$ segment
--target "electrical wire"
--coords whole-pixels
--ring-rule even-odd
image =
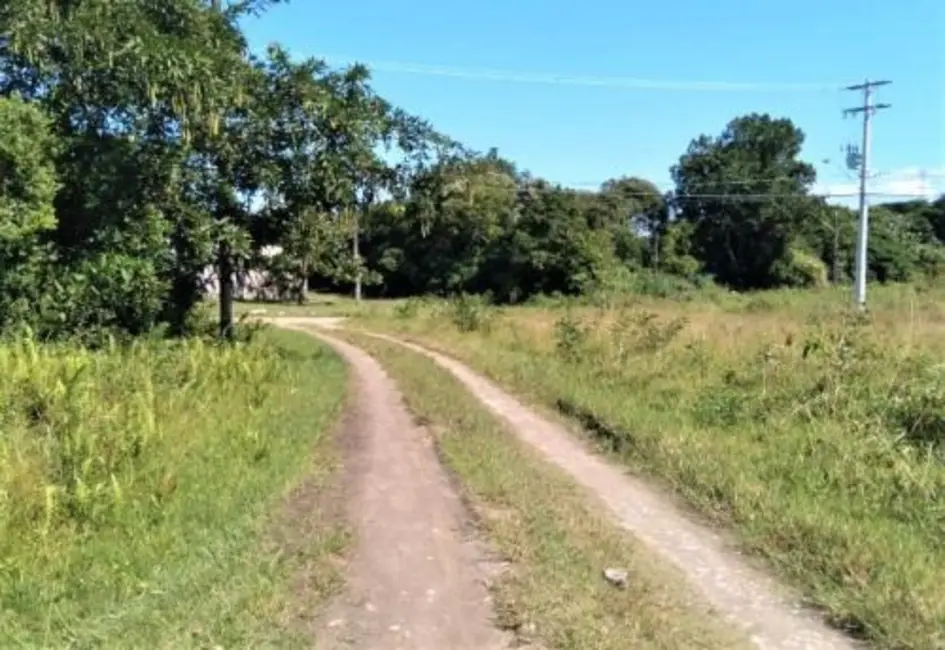
[[[663,80],[627,77],[574,75],[507,70],[469,68],[391,61],[367,61],[346,57],[330,55],[317,55],[324,60],[349,64],[360,63],[375,71],[394,73],[474,79],[507,82],[600,87],[630,90],[650,90],[698,92],[818,92],[843,90],[844,83],[779,83],[673,80]]]
[[[779,177],[745,179],[730,179],[706,181],[699,183],[693,183],[697,185],[710,186],[714,187],[730,185],[738,186],[741,185],[750,185],[762,183],[774,183],[784,181],[792,182],[798,180],[794,176],[781,176]],[[579,182],[567,183],[568,187],[591,188],[599,188],[604,184],[601,182],[584,181],[586,182]],[[671,191],[676,186],[664,184],[663,189],[655,184],[662,191]],[[620,180],[618,179],[608,179],[611,180]]]
[[[670,199],[675,201],[688,199],[699,200],[762,201],[781,199],[803,199],[818,198],[825,199],[852,198],[859,197],[859,192],[821,192],[805,194],[795,193],[748,193],[744,194],[732,193],[686,193],[678,194],[670,191]],[[908,192],[899,193],[891,192],[867,192],[866,196],[873,198],[898,199],[913,199],[928,198],[926,193]],[[651,197],[653,193],[641,192],[630,192],[620,194],[626,197]],[[571,186],[561,185],[566,189]]]
[[[327,61],[342,62],[348,64],[361,63],[372,70],[397,73],[523,83],[531,83],[578,86],[591,86],[633,90],[653,90],[703,92],[816,92],[845,90],[846,83],[776,83],[709,81],[679,81],[609,76],[593,76],[540,73],[510,70],[482,69],[381,60],[367,61],[335,55],[323,55],[317,57]],[[929,192],[903,193],[875,192],[867,195],[878,197],[907,198],[926,198]],[[724,185],[748,185],[760,182],[773,182],[781,180],[794,180],[789,178],[777,179],[741,179],[722,181]],[[924,178],[945,177],[945,170],[937,169],[917,174]],[[821,197],[840,198],[859,195],[858,193],[820,193]],[[570,183],[569,187],[599,187],[600,183]],[[704,194],[690,196],[702,198],[726,197],[731,195]],[[763,196],[775,199],[782,195],[738,195],[743,197],[749,196]]]
[[[716,191],[706,193],[698,192],[689,192],[684,195],[699,198],[716,198],[733,196],[744,197],[749,196],[782,197],[803,196],[796,193],[776,193],[764,192],[759,194],[745,193],[730,194],[725,192],[719,192],[718,188],[733,187],[785,181],[796,181],[794,177],[787,176],[751,179],[731,179],[693,183],[695,187],[702,186]],[[932,195],[945,194],[945,190],[934,187],[930,184],[927,188],[909,191],[878,190],[867,192],[867,196],[883,198],[928,198]],[[852,190],[811,192],[805,196],[817,196],[828,198],[858,197],[860,192]],[[562,186],[587,191],[599,191],[603,183],[585,182],[561,183]],[[871,180],[883,180],[890,182],[913,180],[925,180],[921,178],[915,179],[911,176],[904,178],[898,176],[894,173],[883,173],[874,175]],[[661,193],[673,193],[676,187],[667,183],[662,186],[655,185]],[[648,192],[637,192],[635,193],[624,193],[625,196],[650,196]],[[851,181],[841,184],[852,185]]]

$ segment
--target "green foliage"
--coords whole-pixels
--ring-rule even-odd
[[[805,251],[792,247],[787,250],[784,256],[773,265],[772,274],[778,285],[790,287],[821,288],[828,285],[828,272],[826,264],[819,258]]]
[[[347,292],[354,283],[382,296],[489,294],[497,303],[520,303],[541,294],[584,295],[599,305],[617,304],[621,293],[686,298],[709,279],[739,290],[786,286],[817,287],[852,276],[853,213],[808,195],[814,169],[799,158],[804,136],[789,119],[753,114],[733,118],[717,137],[698,136],[672,169],[676,189],[666,194],[647,179],[622,176],[605,181],[595,192],[568,189],[531,176],[492,149],[482,154],[466,150],[376,94],[364,65],[335,70],[318,59],[295,59],[277,43],[258,55],[249,53],[241,20],[272,3],[171,0],[158,11],[146,2],[112,3],[96,0],[66,5],[25,0],[0,11],[0,28],[11,37],[0,55],[0,126],[5,177],[0,190],[0,254],[6,273],[0,288],[0,329],[27,322],[45,337],[96,340],[160,328],[181,336],[202,296],[201,279],[212,265],[220,278],[261,265],[283,299],[305,300],[309,282]],[[881,283],[934,278],[942,273],[945,201],[891,203],[873,210],[869,256],[870,278]],[[281,256],[261,262],[260,249],[279,244]],[[221,282],[222,305],[229,304],[228,282]]]
[[[394,314],[397,319],[409,320],[414,318],[419,314],[421,306],[421,301],[416,298],[411,298],[397,305],[394,309]]]
[[[868,268],[871,276],[881,282],[904,282],[913,279],[918,273],[920,241],[906,220],[891,211],[880,206],[871,210]]]
[[[588,332],[581,320],[571,312],[567,312],[555,322],[555,349],[558,355],[564,360],[572,363],[578,361],[586,350]]]
[[[788,120],[753,114],[732,120],[718,138],[702,136],[694,140],[673,170],[680,202],[681,218],[693,224],[692,239],[693,251],[706,270],[723,283],[738,288],[765,288],[775,284],[772,274],[773,266],[786,255],[791,237],[811,207],[804,195],[815,179],[814,167],[797,160],[804,138],[803,133]],[[798,198],[765,199],[780,195]]]
[[[660,241],[660,258],[654,266],[666,273],[687,278],[696,274],[701,268],[700,262],[692,254],[692,239],[695,227],[690,221],[678,221],[665,226]]]
[[[131,635],[148,647],[190,647],[196,629],[234,647],[259,647],[246,636],[257,623],[272,635],[272,610],[255,613],[260,594],[273,598],[287,560],[258,544],[258,527],[286,487],[311,471],[312,445],[328,431],[343,399],[344,371],[342,361],[302,335],[268,333],[252,343],[224,347],[198,339],[180,342],[144,341],[92,351],[67,344],[43,345],[28,337],[0,348],[0,394],[4,403],[0,449],[0,634],[4,646],[45,647],[125,647]],[[205,597],[213,589],[226,589],[226,603]],[[309,540],[314,551],[326,542]],[[319,535],[335,534],[326,528]]]
[[[610,346],[613,356],[618,363],[623,363],[633,356],[643,354],[654,354],[666,348],[686,326],[686,320],[682,318],[673,319],[667,322],[661,322],[657,314],[642,310],[621,311],[609,329]]]
[[[461,332],[467,333],[481,331],[488,332],[492,325],[496,314],[489,304],[487,299],[475,295],[461,294],[450,301],[450,318],[455,327]]]
[[[945,378],[939,367],[927,368],[914,377],[896,387],[883,409],[884,420],[890,425],[901,431],[902,439],[922,449],[930,445],[939,452],[945,444]]]
[[[53,202],[58,186],[53,160],[56,153],[57,143],[50,131],[48,119],[39,109],[14,96],[9,98],[0,98],[0,241],[7,245],[14,242],[54,228],[56,224]]]
[[[633,281],[629,288],[631,292],[639,295],[660,298],[687,298],[697,288],[686,276],[682,277],[668,272],[641,271],[633,275]]]
[[[57,142],[50,132],[48,118],[38,109],[17,97],[0,98],[0,269],[0,329],[29,321],[33,306],[43,293],[44,270],[49,266],[52,252],[42,239],[43,235],[56,227],[56,218],[53,203],[58,186],[54,164]]]

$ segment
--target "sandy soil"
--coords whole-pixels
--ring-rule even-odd
[[[412,421],[392,380],[371,357],[344,342],[323,336],[349,363],[356,388],[355,400],[344,426],[348,491],[347,516],[358,539],[346,573],[347,583],[344,593],[330,606],[316,632],[316,647],[320,650],[497,650],[509,647],[510,637],[494,627],[487,586],[489,561],[477,540],[471,538],[464,508],[439,463],[429,435]],[[303,324],[295,320],[278,322],[281,326],[298,327]]]

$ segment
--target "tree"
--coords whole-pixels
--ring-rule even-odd
[[[542,183],[532,183],[527,200],[521,205],[515,226],[506,233],[485,266],[492,288],[501,299],[515,302],[540,293],[578,294],[596,287],[607,272],[619,264],[615,251],[611,228],[597,221],[592,213],[593,205],[582,193]]]
[[[267,168],[267,205],[253,229],[258,243],[281,244],[284,253],[278,261],[306,276],[313,272],[336,282],[353,282],[357,287],[368,279],[358,252],[360,219],[382,192],[395,193],[403,169],[382,157],[380,150],[398,148],[403,156],[422,150],[431,132],[423,122],[396,109],[375,94],[369,85],[369,75],[362,65],[339,71],[330,70],[322,61],[310,59],[294,63],[283,49],[271,46],[265,60],[256,63],[266,80],[264,107],[257,120],[259,150],[255,154],[257,168]],[[342,255],[342,241],[349,241],[349,255]],[[314,259],[316,255],[329,255],[329,260]],[[304,284],[307,276],[297,280]]]
[[[30,308],[44,296],[42,283],[53,279],[46,271],[51,260],[51,250],[42,244],[42,236],[55,228],[56,222],[53,201],[59,186],[55,171],[54,160],[58,144],[50,131],[48,118],[39,110],[16,97],[0,99],[0,269],[0,327],[32,322]]]
[[[799,232],[799,227],[816,207],[807,196],[807,190],[815,179],[814,167],[797,159],[804,139],[802,132],[788,119],[774,119],[767,115],[752,114],[732,120],[718,138],[703,135],[693,141],[672,171],[676,186],[674,201],[679,205],[679,218],[693,223],[693,253],[707,271],[721,282],[739,289],[772,287],[776,282],[773,272],[775,265],[787,255]]]
[[[634,177],[622,177],[605,181],[598,192],[586,194],[588,221],[590,228],[605,228],[611,233],[618,257],[630,268],[638,268],[648,263],[657,266],[659,257],[659,242],[667,217],[666,203],[662,194],[655,184],[647,180]]]
[[[880,205],[870,209],[870,235],[868,243],[867,269],[870,277],[880,282],[902,282],[911,280],[917,274],[920,257],[919,251],[922,243],[914,231],[909,221],[884,206]],[[849,242],[852,250],[853,241]]]
[[[39,104],[50,114],[54,130],[62,145],[55,164],[62,186],[56,197],[57,232],[53,242],[63,266],[58,276],[86,283],[89,271],[98,274],[96,283],[121,288],[131,284],[132,276],[138,284],[111,294],[101,292],[77,293],[100,303],[96,309],[86,309],[86,315],[100,314],[102,326],[133,330],[147,329],[159,317],[181,323],[199,296],[198,277],[207,253],[206,236],[214,230],[210,215],[203,210],[210,201],[193,187],[203,184],[210,148],[208,144],[246,88],[240,72],[245,66],[245,43],[237,22],[245,12],[261,10],[266,2],[207,3],[202,0],[169,0],[165,2],[88,0],[52,4],[43,0],[3,0],[0,4],[0,29],[10,36],[0,44],[0,94],[20,92],[27,101]],[[64,323],[82,323],[82,318],[65,318]],[[137,302],[140,308],[127,310],[127,301]],[[169,237],[174,249],[168,254],[166,242]]]
[[[417,290],[443,294],[480,290],[482,266],[492,246],[505,230],[515,222],[517,215],[517,183],[507,164],[496,156],[492,155],[444,161],[417,176],[412,184],[403,220],[408,231],[404,236],[405,254],[404,275]]]

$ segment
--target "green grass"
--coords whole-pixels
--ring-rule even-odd
[[[596,650],[706,648],[733,650],[745,646],[722,630],[719,623],[691,602],[681,578],[621,533],[559,472],[539,459],[479,405],[454,378],[427,359],[398,346],[361,335],[345,334],[347,338],[377,357],[396,381],[415,417],[435,432],[439,452],[477,515],[483,532],[498,553],[511,562],[511,569],[493,588],[500,624],[517,631],[523,640],[551,649]],[[627,590],[616,589],[603,581],[602,570],[614,566],[628,568],[630,576]]]
[[[298,609],[310,610],[339,585],[333,557],[346,543],[345,529],[321,510],[291,514],[293,498],[310,498],[330,488],[336,460],[330,431],[345,397],[345,371],[341,360],[304,334],[264,331],[255,342],[230,348],[196,341],[172,343],[150,342],[95,352],[66,347],[44,347],[28,342],[0,349],[0,397],[4,402],[0,462],[0,644],[4,648],[165,648],[306,647],[311,644],[297,618]],[[304,541],[292,532],[299,525],[313,535]]]
[[[742,542],[827,611],[832,620],[884,649],[945,649],[945,460],[945,372],[942,365],[944,315],[938,295],[893,288],[878,292],[870,323],[843,323],[843,308],[826,302],[822,294],[783,293],[728,300],[725,304],[631,299],[610,309],[580,307],[493,309],[474,304],[416,303],[416,307],[362,320],[363,327],[397,333],[456,356],[534,402],[576,418],[592,431],[601,449],[684,498],[712,522],[736,530]]]

